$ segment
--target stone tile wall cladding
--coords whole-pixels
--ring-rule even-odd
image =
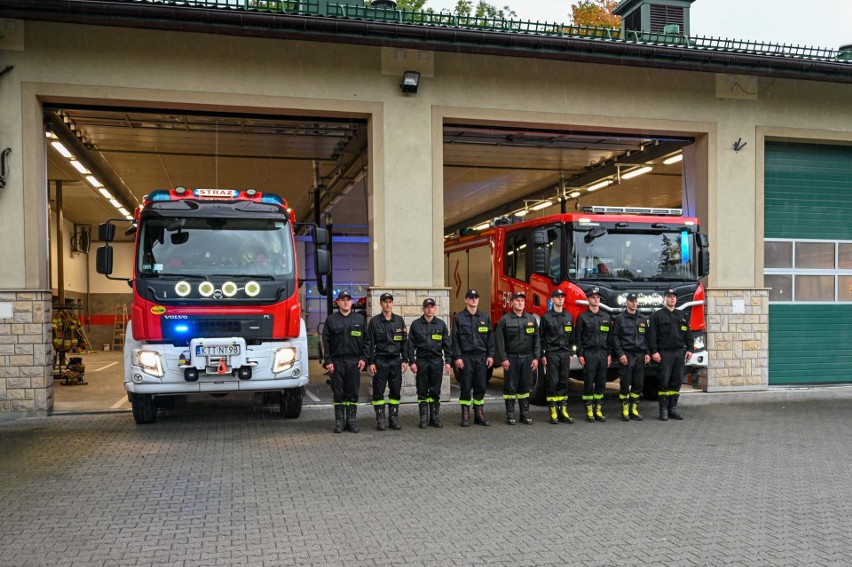
[[[712,289],[707,291],[707,315],[709,360],[705,390],[709,392],[722,391],[762,390],[768,388],[768,289]],[[743,300],[744,313],[735,313],[734,304]]]
[[[0,419],[28,416],[45,416],[53,408],[52,339],[51,314],[51,295],[49,291],[7,291],[0,291],[0,303],[12,304],[12,317],[0,319]]]
[[[381,312],[379,297],[387,291],[394,296],[394,312],[404,318],[407,327],[423,314],[422,307],[423,300],[431,296],[436,302],[437,310],[436,317],[445,321],[449,328],[451,324],[449,308],[449,288],[370,288],[367,304],[367,319]],[[402,398],[402,403],[417,402],[415,376],[410,370],[403,375]],[[445,375],[442,382],[441,399],[444,403],[450,400],[450,375]]]

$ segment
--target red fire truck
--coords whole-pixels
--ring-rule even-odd
[[[175,396],[196,393],[224,394],[239,391],[268,392],[279,398],[280,410],[284,418],[299,417],[308,376],[308,355],[306,331],[297,294],[298,286],[294,231],[295,217],[281,197],[252,190],[178,188],[151,192],[137,210],[129,234],[135,233],[133,277],[128,282],[133,288],[133,302],[124,346],[124,382],[137,424],[156,422],[158,407],[169,407]],[[99,238],[106,243],[97,252],[97,271],[112,279],[114,225],[111,221],[99,226]],[[328,273],[328,251],[317,250],[318,274]],[[315,230],[315,243],[322,245],[328,240],[326,231]]]
[[[695,341],[688,371],[693,372],[707,366],[708,358],[705,346],[705,291],[699,279],[709,274],[709,247],[706,235],[700,233],[697,218],[683,217],[680,209],[585,207],[582,211],[549,216],[527,221],[514,222],[510,219],[496,219],[493,227],[474,234],[446,239],[445,244],[445,272],[450,293],[450,309],[454,313],[464,309],[465,289],[475,288],[481,295],[480,307],[489,311],[494,325],[510,308],[511,296],[516,290],[526,293],[526,309],[538,316],[549,310],[551,293],[558,287],[566,294],[566,307],[575,318],[588,304],[586,293],[594,286],[600,287],[602,309],[615,316],[623,310],[627,292],[638,293],[640,309],[648,315],[663,305],[664,290],[671,287],[678,293],[677,308],[687,312]],[[646,375],[645,392],[647,398],[656,398],[657,384],[652,370]],[[531,397],[534,403],[543,403],[546,395],[543,380],[536,380]],[[580,371],[576,356],[572,361],[572,369]]]

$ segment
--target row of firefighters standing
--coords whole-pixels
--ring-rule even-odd
[[[335,432],[358,431],[357,412],[360,372],[367,368],[372,377],[373,399],[378,430],[386,430],[384,389],[389,388],[388,426],[397,430],[401,428],[398,414],[403,373],[410,363],[415,374],[421,427],[444,427],[440,419],[440,388],[443,375],[453,364],[460,387],[461,427],[469,427],[471,410],[476,424],[491,425],[483,413],[488,371],[496,357],[503,369],[506,423],[516,425],[515,408],[517,402],[520,423],[533,424],[528,412],[532,376],[541,361],[546,370],[551,423],[573,423],[567,408],[568,382],[571,358],[575,350],[583,369],[584,385],[583,397],[587,421],[606,421],[602,408],[607,368],[616,356],[621,386],[622,420],[643,420],[637,409],[643,385],[645,366],[653,359],[658,365],[660,420],[683,419],[677,407],[685,360],[691,358],[692,337],[685,314],[675,309],[677,295],[673,289],[666,290],[664,307],[648,318],[638,311],[638,297],[631,292],[626,298],[626,309],[615,319],[600,309],[600,289],[594,288],[588,293],[589,307],[574,320],[564,308],[564,292],[556,289],[552,295],[552,308],[542,316],[540,327],[532,314],[525,312],[525,293],[513,293],[510,308],[493,331],[489,315],[478,310],[479,293],[472,288],[465,295],[466,308],[454,316],[452,337],[445,322],[435,316],[437,303],[431,298],[423,300],[423,316],[414,321],[407,332],[403,318],[393,312],[393,297],[389,292],[380,296],[382,311],[367,324],[363,315],[352,310],[352,297],[345,290],[338,294],[339,311],[328,316],[322,334],[324,365],[331,376],[335,414]]]

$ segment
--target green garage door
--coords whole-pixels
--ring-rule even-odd
[[[852,382],[852,147],[827,145],[770,142],[766,144],[765,179],[765,260],[764,265],[765,285],[770,288],[769,325],[769,385],[836,383]]]

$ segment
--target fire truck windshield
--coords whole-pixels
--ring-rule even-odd
[[[202,277],[211,276],[293,278],[295,274],[292,237],[288,223],[278,220],[262,219],[188,218],[151,218],[142,221],[137,262],[137,270],[141,275],[160,276]]]
[[[574,231],[572,264],[569,269],[571,279],[582,280],[666,281],[693,281],[698,279],[693,235],[687,231],[626,232],[627,231],[599,230],[595,232]]]

